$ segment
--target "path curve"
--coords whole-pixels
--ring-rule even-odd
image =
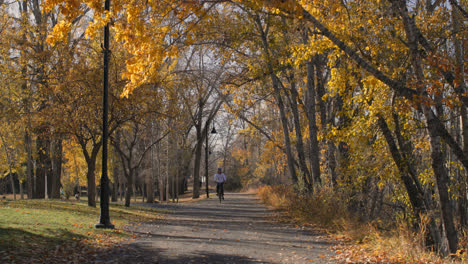
[[[272,222],[271,212],[261,204],[255,195],[239,193],[227,193],[224,201],[220,204],[218,199],[213,198],[180,205],[162,205],[155,204],[154,207],[168,209],[169,213],[164,219],[153,223],[142,223],[136,226],[134,232],[138,234],[137,239],[124,244],[102,259],[99,263],[242,263],[332,263],[330,259],[334,252],[330,249],[334,244],[319,233],[311,229],[298,227],[287,224]]]

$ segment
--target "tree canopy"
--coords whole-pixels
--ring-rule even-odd
[[[13,171],[17,172],[21,183],[26,181],[28,198],[58,197],[60,186],[81,189],[85,178],[89,205],[94,206],[99,187],[95,176],[101,145],[101,54],[102,28],[109,23],[111,32],[110,104],[111,170],[113,201],[125,193],[126,205],[130,205],[131,194],[139,194],[153,203],[155,194],[162,200],[175,199],[191,185],[194,199],[201,195],[200,184],[220,166],[233,178],[226,187],[239,188],[261,184],[293,186],[296,193],[302,197],[320,197],[322,193],[335,194],[349,210],[368,221],[379,219],[407,223],[415,230],[424,231],[425,246],[441,253],[458,253],[468,224],[468,138],[467,49],[468,1],[464,0],[347,0],[188,1],[112,0],[110,11],[104,11],[104,1],[88,0],[0,1],[0,75],[4,81],[0,84],[1,144],[0,166],[10,179],[14,191]],[[215,125],[218,135],[208,133]],[[427,218],[427,228],[420,223]]]

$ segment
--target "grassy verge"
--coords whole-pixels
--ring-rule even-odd
[[[134,222],[152,221],[161,218],[154,209],[133,206],[129,208],[120,205],[112,204],[110,210],[111,220],[117,228],[113,230],[94,229],[94,225],[99,221],[99,208],[88,207],[83,201],[77,202],[54,200],[20,200],[18,201],[0,201],[0,263],[63,263],[70,262],[87,263],[92,262],[97,254],[113,246],[118,242],[133,236],[130,232],[124,231],[128,225]]]
[[[466,252],[454,258],[442,258],[431,252],[426,251],[421,246],[419,237],[404,226],[389,228],[385,231],[376,227],[384,223],[373,222],[369,223],[363,223],[351,215],[345,207],[345,203],[341,201],[338,195],[326,190],[308,197],[300,197],[288,186],[267,186],[259,188],[257,193],[261,200],[268,206],[280,211],[279,220],[305,225],[311,225],[328,233],[334,238],[340,241],[339,245],[335,247],[337,262],[352,263],[450,263],[467,263],[468,257]],[[462,240],[467,240],[465,236]]]

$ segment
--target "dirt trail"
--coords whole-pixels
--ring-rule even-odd
[[[101,263],[246,263],[334,263],[329,259],[333,252],[329,249],[333,244],[315,231],[280,223],[271,222],[269,215],[273,213],[265,208],[253,194],[238,194],[228,193],[224,202],[220,204],[218,200],[213,198],[197,202],[180,205],[154,205],[154,207],[169,209],[169,213],[165,219],[154,223],[144,223],[137,225],[133,231],[139,234],[138,239],[124,244],[99,261]]]

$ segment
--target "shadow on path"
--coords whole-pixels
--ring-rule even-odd
[[[110,252],[98,262],[103,263],[330,263],[330,256],[334,254],[329,248],[334,244],[329,241],[321,234],[313,230],[281,223],[276,223],[269,221],[272,212],[266,209],[259,201],[255,195],[249,194],[227,193],[222,204],[216,197],[197,202],[180,205],[155,204],[151,207],[167,209],[169,212],[165,219],[151,223],[139,223],[133,230],[137,235],[137,239],[129,242]]]

